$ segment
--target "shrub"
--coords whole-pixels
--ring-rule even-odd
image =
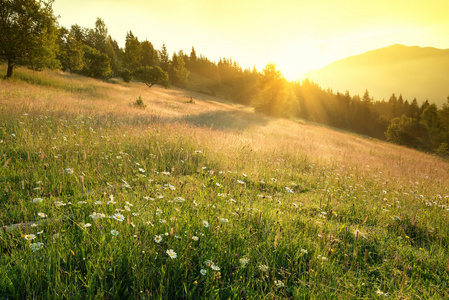
[[[140,96],[139,96],[134,103],[134,106],[138,108],[146,108],[146,104],[143,101],[142,97]]]

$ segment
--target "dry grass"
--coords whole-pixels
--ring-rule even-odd
[[[114,84],[60,72],[33,73],[19,69],[17,73],[32,77],[50,78],[55,87],[37,84],[26,84],[19,80],[2,81],[0,91],[0,106],[3,111],[43,111],[48,110],[62,113],[81,114],[93,116],[114,116],[121,120],[132,120],[142,125],[159,124],[182,136],[190,136],[196,139],[202,148],[227,158],[230,167],[240,165],[239,160],[251,153],[253,161],[271,160],[289,154],[304,158],[313,163],[318,163],[326,165],[342,165],[357,169],[360,174],[374,174],[381,176],[386,182],[419,183],[433,182],[441,186],[449,186],[449,165],[447,161],[435,156],[376,140],[336,130],[307,122],[272,118],[254,113],[251,108],[231,103],[215,97],[179,89],[166,89],[156,86],[149,89],[145,85],[137,83],[126,84],[118,81]],[[135,108],[131,105],[140,95],[147,106],[145,110]],[[257,168],[258,163],[244,164],[244,168]],[[195,103],[189,103],[191,96]],[[142,126],[137,126],[135,130],[140,130]]]

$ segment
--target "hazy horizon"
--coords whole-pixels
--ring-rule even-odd
[[[245,68],[255,66],[259,71],[269,62],[275,62],[287,79],[292,80],[300,79],[308,72],[321,68],[335,61],[371,50],[397,44],[423,47],[428,46],[444,49],[449,47],[449,18],[445,15],[449,8],[449,1],[434,1],[431,5],[424,1],[366,1],[362,3],[353,0],[336,3],[328,0],[315,1],[311,3],[304,1],[241,1],[231,0],[224,3],[211,2],[202,0],[165,2],[134,0],[127,1],[81,0],[76,2],[65,0],[56,0],[53,6],[56,15],[60,15],[59,22],[62,26],[68,27],[75,24],[93,29],[97,17],[103,18],[110,34],[123,47],[126,34],[130,29],[141,41],[148,39],[159,50],[164,42],[170,53],[181,50],[189,54],[193,45],[198,54],[202,54],[212,60],[218,61],[220,57],[232,58]]]

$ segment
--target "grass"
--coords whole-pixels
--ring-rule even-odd
[[[415,151],[307,123],[270,118],[254,114],[251,109],[222,101],[216,98],[182,90],[169,90],[137,84],[110,83],[54,72],[34,73],[19,68],[16,79],[0,82],[0,220],[3,230],[0,234],[0,296],[7,299],[27,298],[184,299],[371,299],[375,298],[448,299],[449,263],[448,203],[449,167],[447,161]],[[131,105],[141,94],[147,109],[137,109]],[[192,96],[196,105],[188,104]]]

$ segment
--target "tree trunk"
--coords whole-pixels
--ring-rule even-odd
[[[6,77],[4,78],[9,78],[11,77],[13,73],[13,69],[14,65],[12,61],[13,60],[8,60],[8,64]]]

